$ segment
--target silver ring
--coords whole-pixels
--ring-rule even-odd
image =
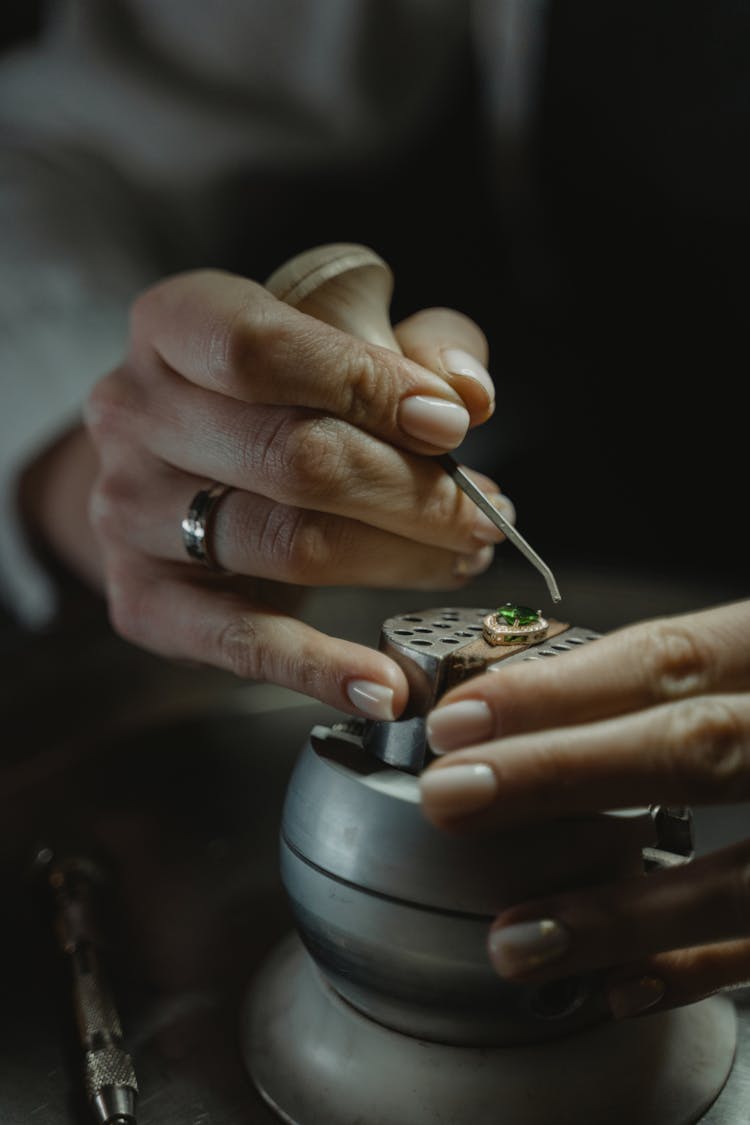
[[[211,569],[221,570],[211,556],[208,546],[209,521],[215,507],[222,497],[232,490],[231,486],[214,481],[210,486],[197,492],[191,502],[186,516],[181,523],[183,542],[188,556]]]

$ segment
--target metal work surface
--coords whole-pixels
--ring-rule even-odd
[[[0,937],[3,1018],[0,1025],[0,1120],[3,1125],[88,1125],[67,963],[54,938],[49,902],[28,871],[28,861],[39,842],[103,854],[117,875],[108,906],[104,954],[140,1089],[138,1125],[249,1125],[278,1122],[252,1088],[240,1058],[238,1023],[242,998],[257,967],[292,926],[278,874],[278,831],[287,778],[313,724],[331,721],[330,712],[291,693],[214,678],[196,669],[163,669],[158,661],[134,662],[129,649],[76,632],[73,647],[20,655],[13,663],[3,707],[6,718],[0,797],[0,872],[3,878],[4,921]],[[734,993],[740,1023],[738,1055],[727,1086],[703,1120],[704,1125],[750,1124],[750,990]],[[603,592],[594,586],[575,603],[576,583],[561,575],[572,594],[566,615],[603,630],[637,615],[686,608],[656,591],[638,605],[626,591],[618,613],[596,614]],[[749,810],[698,810],[696,825],[700,851],[747,835]],[[351,622],[353,605],[361,606],[359,639],[372,639],[395,602],[392,593],[367,602],[343,601],[342,618]],[[137,688],[140,702],[118,708],[96,677]],[[513,580],[512,596],[533,598],[533,578]],[[348,631],[323,607],[329,630]],[[487,602],[486,591],[478,590],[474,605]],[[431,600],[422,594],[411,604],[427,606]],[[76,663],[63,658],[75,650]]]

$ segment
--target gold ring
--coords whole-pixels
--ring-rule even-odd
[[[543,639],[548,632],[549,624],[540,611],[524,606],[507,603],[483,619],[483,637],[491,645],[527,644]]]

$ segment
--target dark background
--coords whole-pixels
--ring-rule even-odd
[[[0,49],[4,49],[17,43],[34,36],[41,27],[43,12],[43,4],[35,0],[6,0],[0,25]]]

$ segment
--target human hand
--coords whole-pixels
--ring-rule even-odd
[[[428,739],[439,757],[421,776],[422,807],[432,823],[452,831],[484,831],[589,812],[654,804],[717,804],[750,801],[750,600],[684,616],[638,623],[549,662],[517,663],[470,680],[446,694],[427,720]],[[692,1002],[718,990],[750,981],[750,839],[685,864],[615,884],[523,902],[504,911],[491,926],[488,955],[500,975],[514,981],[543,981],[598,969],[605,970],[610,1007],[617,1018]]]
[[[114,628],[130,641],[168,657],[194,660],[235,671],[239,676],[286,685],[344,710],[382,719],[394,718],[407,702],[407,680],[397,664],[378,651],[316,632],[291,614],[296,586],[359,585],[455,589],[489,565],[499,534],[430,456],[457,447],[469,426],[483,421],[493,412],[493,385],[483,369],[487,345],[480,330],[462,314],[433,309],[410,318],[396,331],[404,356],[358,340],[284,304],[255,282],[217,271],[197,271],[170,278],[143,294],[134,305],[129,352],[123,364],[97,384],[87,404],[86,421],[101,463],[89,515],[101,547],[106,595]],[[180,526],[193,497],[212,480],[231,486],[214,511],[209,529],[211,556],[222,570],[211,570],[187,559]],[[478,475],[479,486],[498,493],[497,485]]]

